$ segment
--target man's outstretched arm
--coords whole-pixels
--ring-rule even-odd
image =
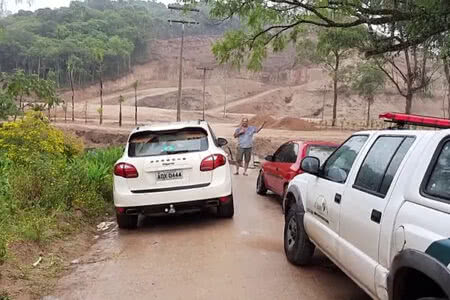
[[[257,129],[257,133],[259,133],[264,127],[266,123],[265,121],[259,129]]]

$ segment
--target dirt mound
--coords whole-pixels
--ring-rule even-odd
[[[285,117],[273,124],[274,128],[277,128],[291,130],[308,131],[313,130],[317,130],[317,128],[311,123],[307,121],[301,119],[290,117]]]
[[[256,116],[248,120],[250,125],[259,127],[260,126],[265,122],[266,122],[266,127],[268,128],[272,128],[271,126],[277,122],[277,120],[269,115],[256,115]]]
[[[269,115],[257,115],[250,119],[249,123],[254,126],[261,126],[265,121],[266,123],[265,128],[278,129],[292,130],[301,131],[308,131],[317,130],[317,128],[311,123],[307,121],[298,118],[288,117],[283,118],[278,120],[274,118]]]
[[[162,95],[146,97],[138,101],[138,106],[158,108],[173,109],[176,107],[176,103],[178,98],[178,92],[176,91]],[[181,108],[184,110],[201,110],[203,107],[203,94],[202,90],[198,89],[192,89],[183,89],[182,94]],[[205,93],[206,101],[206,109],[210,109],[210,100],[212,96],[207,92]]]

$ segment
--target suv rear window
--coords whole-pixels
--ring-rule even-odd
[[[128,157],[140,157],[177,154],[182,153],[199,152],[208,150],[208,135],[206,131],[201,128],[185,128],[180,130],[160,131],[145,131],[136,133],[131,136],[129,140],[129,144]]]
[[[437,159],[426,186],[425,192],[430,195],[436,197],[447,200],[450,200],[450,141],[447,141],[442,147],[442,149]]]
[[[306,156],[310,156],[315,157],[319,159],[321,166],[328,158],[328,157],[338,148],[333,146],[317,145],[310,145],[307,150],[307,152]]]

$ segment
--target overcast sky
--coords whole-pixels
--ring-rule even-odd
[[[31,6],[27,4],[28,0],[22,0],[23,4],[16,4],[16,0],[8,0],[6,1],[7,5],[7,10],[14,12],[16,12],[21,9],[28,10],[35,10],[40,8],[44,8],[48,7],[53,8],[64,6],[69,6],[71,0],[32,0],[32,3],[33,2]],[[175,1],[173,0],[158,0],[158,2],[162,2],[166,4],[172,3]]]

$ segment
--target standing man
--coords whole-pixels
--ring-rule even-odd
[[[243,175],[248,176],[247,172],[248,168],[251,158],[253,143],[253,138],[254,134],[259,133],[264,127],[265,121],[259,129],[257,127],[248,125],[248,119],[243,117],[240,127],[236,129],[234,137],[239,139],[238,147],[237,162],[238,162],[236,171],[235,175],[239,175],[239,168],[242,164],[244,157],[245,159],[244,171]]]

